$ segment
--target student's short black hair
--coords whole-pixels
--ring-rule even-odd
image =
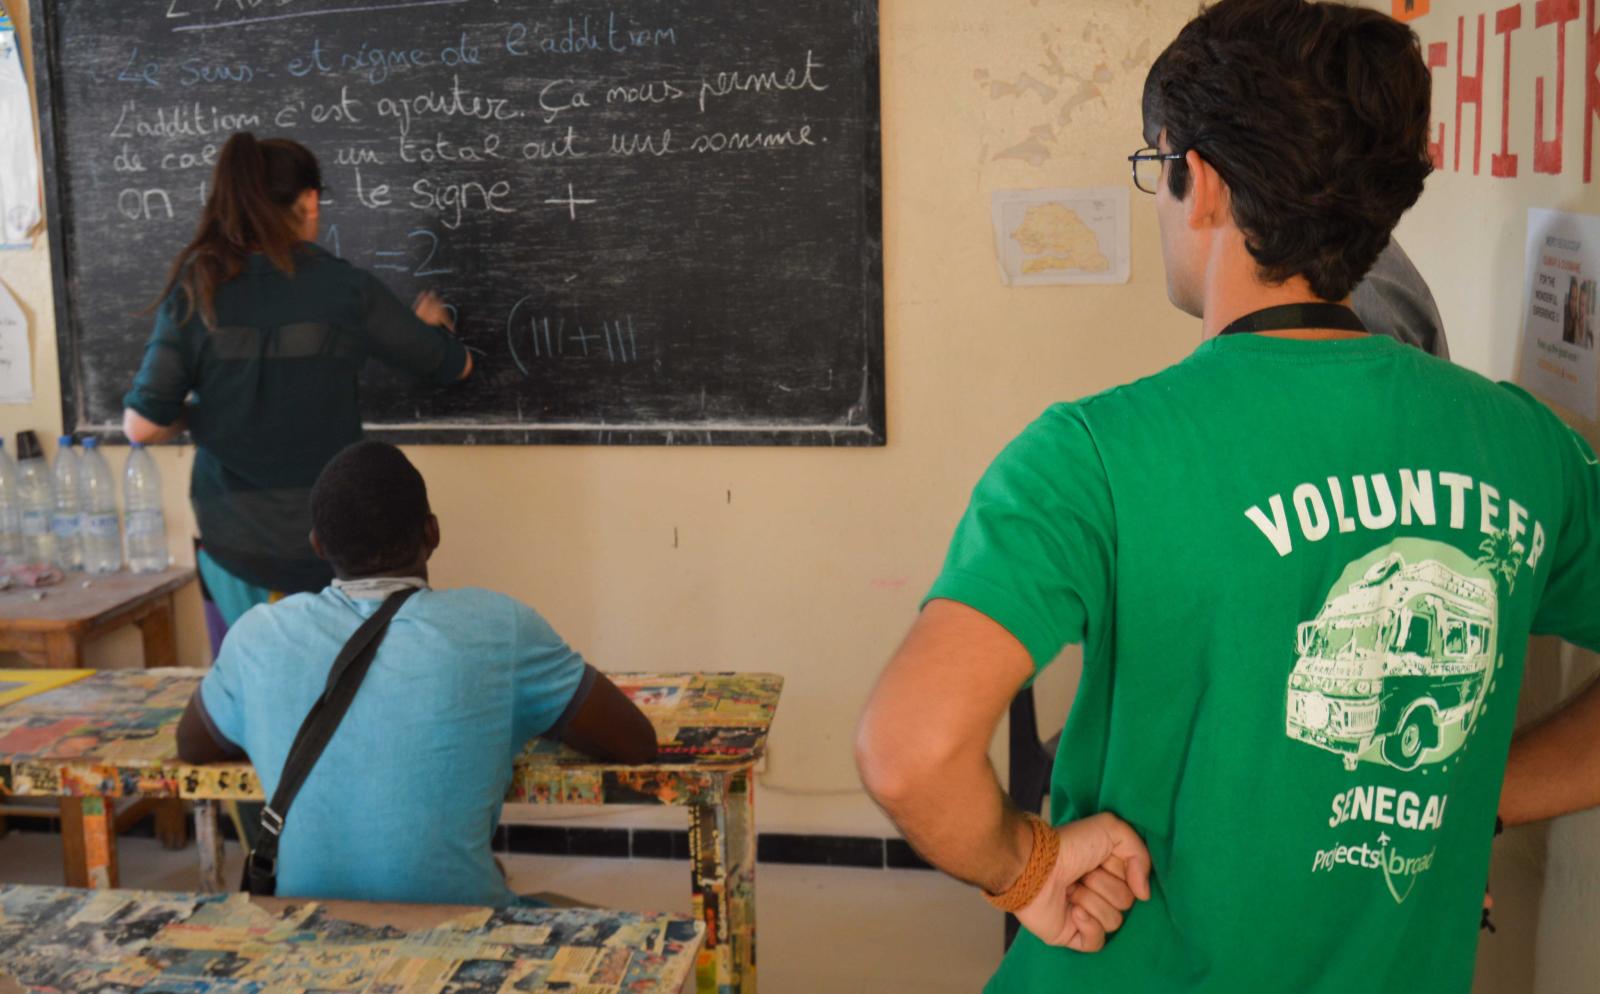
[[[328,560],[340,577],[347,578],[377,574],[410,564],[425,542],[425,526],[431,514],[424,479],[399,449],[387,443],[363,440],[345,448],[323,469],[310,495],[311,522]]]
[[[1279,283],[1301,274],[1320,298],[1339,301],[1348,295],[1379,257],[1401,215],[1416,202],[1433,167],[1427,146],[1432,81],[1413,31],[1384,13],[1340,3],[1300,0],[1222,0],[1203,9],[1157,59],[1147,78],[1143,97],[1144,137],[1152,145],[1165,127],[1172,152],[1196,151],[1229,184],[1234,218],[1266,280]],[[1168,167],[1169,190],[1180,199],[1189,193],[1188,165],[1174,161]]]

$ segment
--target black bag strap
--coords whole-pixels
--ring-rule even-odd
[[[366,674],[392,618],[417,588],[408,588],[389,595],[374,614],[363,622],[342,648],[330,670],[324,692],[312,706],[293,741],[273,797],[261,812],[258,840],[245,862],[245,890],[256,896],[275,895],[278,847],[285,819],[296,796],[345,715]]]

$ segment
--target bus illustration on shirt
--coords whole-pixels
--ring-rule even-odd
[[[1296,662],[1287,689],[1287,735],[1294,739],[1340,755],[1349,771],[1365,760],[1404,770],[1445,760],[1463,744],[1482,708],[1493,667],[1495,644],[1496,588],[1492,580],[1463,576],[1433,558],[1408,564],[1400,552],[1387,552],[1341,593],[1335,588],[1315,619],[1298,625]]]

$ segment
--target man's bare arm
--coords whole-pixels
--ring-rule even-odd
[[[922,856],[950,875],[994,893],[1003,892],[1021,874],[1031,850],[1033,835],[1023,815],[1006,801],[987,753],[994,732],[1012,699],[1034,670],[1026,649],[1000,625],[966,605],[944,600],[930,601],[882,674],[859,725],[855,756],[865,787]]]
[[[244,752],[232,743],[218,738],[213,732],[203,712],[204,705],[198,688],[190,700],[176,730],[178,756],[184,763],[199,764],[242,760],[247,758]]]
[[[625,694],[603,674],[596,673],[592,688],[559,736],[560,741],[588,755],[603,761],[633,764],[647,763],[656,760],[658,747],[656,732],[649,720]]]
[[[1513,740],[1504,778],[1499,811],[1507,826],[1548,819],[1600,805],[1600,680],[1596,680],[1551,716],[1519,733]]]
[[[1021,876],[1032,852],[1032,834],[1026,819],[1004,796],[987,753],[991,739],[1013,696],[1034,671],[1029,653],[1006,629],[978,611],[953,601],[935,600],[928,604],[879,680],[857,731],[856,758],[865,786],[922,856],[946,873],[996,894],[1006,891]],[[1046,886],[1017,917],[1043,941],[1090,953],[1101,948],[1135,898],[1148,898],[1148,852],[1131,828],[1110,814],[1101,814],[1058,828],[1062,849]]]
[[[156,444],[174,439],[187,430],[187,421],[186,414],[170,425],[159,425],[130,408],[124,411],[123,431],[130,441],[142,444]]]

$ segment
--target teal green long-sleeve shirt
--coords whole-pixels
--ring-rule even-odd
[[[177,288],[161,303],[144,359],[123,405],[158,425],[170,425],[185,414],[197,449],[190,491],[205,549],[226,569],[251,583],[286,592],[319,590],[333,575],[310,548],[309,492],[321,470],[337,451],[362,437],[358,375],[368,357],[439,385],[455,381],[467,367],[467,351],[451,333],[424,323],[373,275],[305,242],[297,251],[293,276],[281,271],[262,255],[252,255],[241,274],[216,289],[216,328],[208,328],[198,313],[189,314],[185,295]]]

